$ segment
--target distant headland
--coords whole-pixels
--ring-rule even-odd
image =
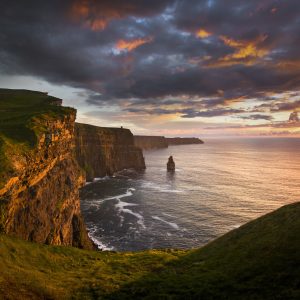
[[[162,136],[147,136],[135,135],[134,138],[134,145],[144,150],[155,149],[164,148],[168,148],[168,146],[179,145],[198,144],[202,144],[204,143],[201,139],[193,137],[179,137],[169,138]]]

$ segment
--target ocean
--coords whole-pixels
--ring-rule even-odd
[[[137,173],[132,170],[126,170],[111,177],[98,178],[81,189],[81,208],[90,236],[99,247],[104,250],[127,251],[166,248],[178,248],[182,249],[199,247],[229,231],[236,228],[249,221],[289,203],[300,201],[300,139],[290,138],[236,138],[232,139],[206,139],[205,144],[173,146],[164,149],[144,151],[147,168],[145,172]],[[176,165],[176,170],[174,174],[166,172],[166,162],[172,154]]]

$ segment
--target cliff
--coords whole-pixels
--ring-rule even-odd
[[[154,250],[126,253],[88,251],[79,249],[41,245],[27,242],[0,234],[0,294],[6,299],[237,299],[299,299],[300,254],[300,203],[295,203],[284,207],[238,228],[201,248],[188,250]]]
[[[140,136],[136,135],[135,137],[134,135],[134,144],[138,147],[144,150],[154,149],[167,148],[171,145],[178,145],[197,144],[203,144],[204,142],[198,138],[182,138],[178,137],[172,138],[167,138],[163,136]]]
[[[76,115],[76,110],[60,106],[61,100],[40,92],[0,89],[0,231],[31,241],[56,245],[70,245],[87,249],[92,248],[92,244],[88,237],[80,212],[79,189],[84,182],[84,178],[75,158],[74,151],[74,127]]]
[[[132,168],[137,170],[141,170],[145,169],[145,161],[141,150],[134,145],[133,135],[129,129],[117,128],[108,128],[76,123],[75,127],[76,137],[76,156],[79,164],[86,173],[87,180],[91,180],[96,177],[102,177],[106,175],[111,175],[120,170]]]
[[[141,149],[146,150],[152,149],[167,148],[168,146],[166,139],[164,136],[140,136],[136,135],[135,137],[134,135],[134,144]]]
[[[204,142],[198,138],[193,138],[195,137],[189,138],[184,138],[177,137],[173,138],[166,138],[168,145],[180,145],[197,144],[203,144]]]

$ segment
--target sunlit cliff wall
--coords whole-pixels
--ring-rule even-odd
[[[28,94],[24,92],[25,103],[19,94],[14,98],[15,94],[6,93],[1,99],[1,109],[5,104],[7,117],[0,113],[0,155],[0,231],[28,240],[43,243],[57,245],[69,245],[87,249],[92,248],[92,244],[88,237],[80,211],[79,188],[84,184],[84,178],[76,160],[74,151],[75,143],[74,128],[76,113],[75,109],[58,107],[59,101],[45,99],[45,94]],[[42,102],[32,101],[32,107],[30,107],[30,100],[42,98]],[[16,134],[20,132],[21,141]],[[11,105],[16,102],[16,106]],[[29,137],[33,140],[29,142]]]
[[[110,128],[100,127],[84,124],[76,124],[75,128],[76,134],[76,156],[80,166],[84,169],[88,181],[96,177],[102,177],[106,175],[111,175],[120,170],[132,168],[137,170],[141,170],[145,169],[145,163],[142,151],[134,145],[133,135],[129,129],[117,128]]]

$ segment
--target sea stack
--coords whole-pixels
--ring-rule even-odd
[[[172,156],[170,156],[167,163],[167,171],[171,172],[175,171],[175,163]]]

